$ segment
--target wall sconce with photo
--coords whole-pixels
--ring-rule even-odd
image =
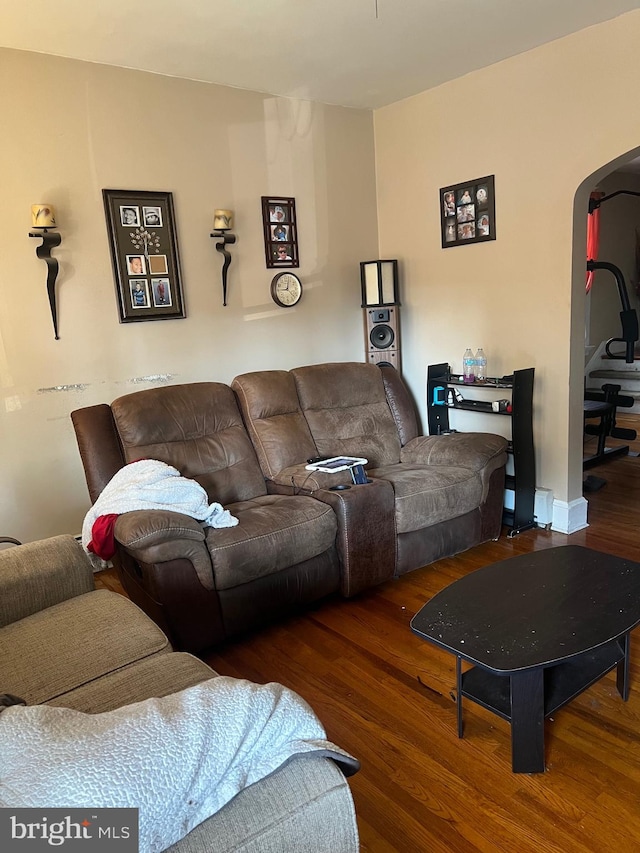
[[[47,265],[47,279],[46,284],[54,330],[55,339],[59,340],[57,316],[57,311],[55,285],[59,270],[58,260],[51,256],[51,250],[61,244],[61,235],[52,229],[56,228],[55,210],[51,204],[42,203],[31,205],[31,215],[32,229],[29,233],[29,237],[42,238],[42,244],[36,248],[36,254],[39,259],[43,259]]]
[[[233,225],[233,211],[225,209],[216,209],[214,212],[214,218],[213,231],[210,236],[220,242],[216,242],[216,250],[225,256],[222,268],[223,307],[227,305],[227,275],[229,266],[231,262],[231,256],[225,247],[236,243],[236,236],[230,232]]]

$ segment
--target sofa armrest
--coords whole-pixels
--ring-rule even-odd
[[[161,510],[139,510],[121,514],[116,521],[114,531],[116,541],[138,564],[157,564],[179,559],[185,559],[191,562],[200,581],[205,588],[210,590],[214,589],[213,573],[203,526],[193,518],[178,512]]]
[[[102,403],[71,412],[71,418],[74,428],[92,505],[116,472],[126,464],[110,406]]]
[[[320,475],[331,479],[332,484],[341,484],[341,480],[335,479],[341,474],[348,475],[347,489],[335,490],[320,487],[309,491],[293,486],[290,479],[283,483],[273,480],[266,481],[269,494],[308,494],[331,507],[336,515],[338,527],[336,541],[340,565],[340,592],[345,597],[351,597],[371,587],[394,577],[396,565],[395,497],[392,485],[388,481],[373,479],[362,485],[352,485],[350,475],[348,471]]]
[[[487,433],[453,433],[448,435],[438,436],[417,436],[401,449],[401,462],[406,463],[440,466],[453,466],[467,468],[477,472],[485,469],[494,470],[506,463],[506,449],[509,442],[503,436]]]
[[[372,479],[367,484],[355,485],[344,491],[318,490],[312,496],[330,505],[337,517],[338,531],[336,542],[341,565],[341,594],[345,597],[351,597],[369,588],[394,577],[396,566],[395,496],[392,485],[387,481]]]
[[[386,398],[397,428],[401,446],[406,445],[419,434],[417,410],[413,399],[398,370],[389,365],[379,364],[378,367],[382,375]]]
[[[197,851],[244,851],[251,853],[258,851],[305,851],[309,853],[359,853],[358,828],[353,800],[348,783],[339,767],[330,759],[310,754],[286,763],[267,777],[243,790],[221,809],[194,828],[188,835],[166,850],[165,853],[193,853]]]
[[[69,534],[20,545],[0,552],[0,628],[73,597],[92,591],[94,587],[92,568],[80,544]]]

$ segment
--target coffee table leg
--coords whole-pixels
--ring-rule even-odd
[[[511,673],[511,729],[512,751],[512,771],[518,773],[545,772],[544,751],[544,688],[543,683],[544,673],[542,668],[538,668]]]
[[[630,660],[630,633],[628,632],[621,638],[617,642],[621,642],[624,656],[617,666],[616,680],[617,688],[624,701],[627,701],[629,697],[629,682]]]
[[[456,655],[456,690],[457,712],[457,719],[458,737],[463,738],[462,697],[462,681],[461,658]]]

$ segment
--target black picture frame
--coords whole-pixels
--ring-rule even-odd
[[[442,248],[446,248],[496,240],[495,208],[495,177],[491,175],[442,188],[439,191]]]
[[[184,318],[185,314],[172,192],[102,189],[109,243],[120,319],[121,323]]]
[[[266,268],[299,268],[298,242],[295,203],[295,199],[290,197],[261,196],[264,234]]]

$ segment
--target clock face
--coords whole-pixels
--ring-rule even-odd
[[[282,307],[292,307],[299,301],[302,295],[302,285],[299,278],[294,273],[284,272],[275,276],[271,284],[271,294],[274,301]]]

